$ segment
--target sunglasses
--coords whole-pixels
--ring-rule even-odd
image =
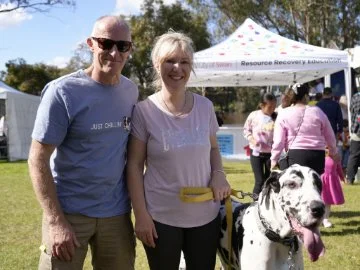
[[[118,50],[118,51],[124,53],[129,51],[132,47],[132,42],[128,41],[124,41],[122,40],[116,41],[109,39],[104,38],[100,38],[92,37],[95,41],[97,41],[99,48],[100,48],[104,50],[111,50],[115,44]]]

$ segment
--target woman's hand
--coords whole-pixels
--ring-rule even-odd
[[[215,201],[220,201],[224,199],[230,195],[231,193],[231,188],[227,180],[226,179],[224,171],[220,170],[216,170],[212,172],[212,177],[209,185],[212,189]]]
[[[278,168],[278,163],[276,161],[272,160],[271,159],[271,164],[270,169],[271,171],[277,168]]]
[[[149,213],[145,210],[143,213],[136,216],[135,227],[135,231],[136,237],[146,245],[150,247],[156,248],[155,247],[155,241],[158,237],[153,220]]]

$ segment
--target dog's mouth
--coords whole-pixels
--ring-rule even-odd
[[[310,258],[311,261],[315,261],[318,260],[319,256],[323,256],[325,252],[325,248],[320,236],[320,232],[318,227],[317,224],[310,226],[306,226],[306,227],[299,223],[299,222],[296,218],[289,216],[290,221],[291,225],[294,231],[301,239],[303,243],[309,254]]]

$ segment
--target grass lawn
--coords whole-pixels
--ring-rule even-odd
[[[41,211],[34,195],[28,174],[26,162],[9,163],[0,161],[0,189],[1,193],[0,208],[0,269],[8,270],[31,269],[37,269],[39,252],[41,224]],[[305,269],[336,269],[347,270],[360,269],[360,209],[359,205],[360,183],[352,186],[343,185],[346,203],[340,206],[333,206],[330,219],[335,227],[327,229],[321,228],[322,237],[326,247],[326,254],[315,263],[311,263],[305,253]],[[248,192],[252,190],[254,180],[250,166],[248,162],[225,162],[224,165],[230,182],[233,188]],[[142,246],[139,242],[137,247],[136,270],[148,269],[146,258]],[[84,269],[92,269],[88,255]]]

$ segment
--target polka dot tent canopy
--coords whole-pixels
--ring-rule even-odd
[[[191,75],[188,86],[200,87],[211,86],[257,86],[288,85],[294,82],[304,83],[344,69],[348,70],[349,66],[348,53],[344,51],[329,49],[310,45],[288,39],[274,33],[260,26],[250,19],[246,19],[244,23],[231,35],[224,41],[210,48],[195,53],[194,60],[194,71],[196,72]]]

